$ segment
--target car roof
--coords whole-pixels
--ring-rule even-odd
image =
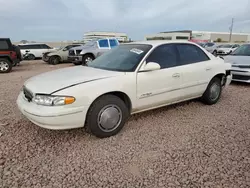
[[[182,43],[189,44],[193,44],[197,45],[196,43],[187,41],[185,40],[150,40],[148,41],[140,41],[128,43],[126,44],[145,44],[154,46],[158,46],[164,44]]]

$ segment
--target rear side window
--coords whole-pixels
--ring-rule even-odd
[[[183,65],[185,65],[200,62],[207,61],[209,60],[208,56],[198,47],[194,45],[190,44],[177,44],[176,46],[177,48],[178,54],[179,52],[180,62]]]
[[[5,40],[0,40],[0,50],[5,50],[9,48],[8,42]]]
[[[41,49],[50,49],[50,47],[49,46],[45,44],[41,44],[40,47],[41,45]]]
[[[110,41],[110,47],[113,48],[117,46],[118,46],[118,44],[117,40],[113,39],[108,40]]]
[[[100,48],[109,48],[108,40],[106,39],[102,39],[104,40],[100,40],[98,41],[99,43]]]
[[[207,47],[211,47],[214,46],[214,43],[207,43],[206,45]]]
[[[22,49],[41,49],[41,45],[37,44],[39,45],[21,45],[19,46],[21,50]]]
[[[175,46],[172,44],[165,44],[167,45],[162,45],[155,48],[151,54],[149,56],[146,61],[147,63],[149,62],[153,62],[158,63],[161,67],[161,69],[173,67],[177,66],[177,54]]]

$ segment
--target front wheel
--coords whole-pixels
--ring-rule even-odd
[[[206,104],[211,105],[217,103],[220,98],[222,90],[221,79],[220,79],[216,77],[212,79],[209,84],[207,88],[202,97],[202,101]]]
[[[86,126],[87,131],[90,132],[97,137],[102,138],[109,137],[117,134],[123,127],[129,115],[129,111],[127,107],[123,101],[118,97],[114,95],[104,95],[96,100],[91,106],[88,112],[85,126]]]
[[[9,73],[12,69],[12,63],[6,59],[0,59],[0,73]]]
[[[87,54],[83,56],[82,59],[82,65],[87,65],[88,63],[93,61],[94,59],[94,58],[91,54]]]
[[[57,56],[53,56],[49,58],[49,64],[56,65],[60,63],[60,58]]]
[[[215,51],[214,50],[212,54],[215,56],[217,56],[217,52]]]

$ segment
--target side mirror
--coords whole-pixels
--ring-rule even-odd
[[[144,72],[158,70],[161,68],[159,64],[154,62],[149,62],[147,63],[142,67],[140,71]]]

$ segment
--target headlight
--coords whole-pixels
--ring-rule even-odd
[[[33,99],[34,102],[39,105],[52,106],[57,106],[71,104],[75,101],[75,98],[70,96],[61,96],[45,95],[37,94]]]

